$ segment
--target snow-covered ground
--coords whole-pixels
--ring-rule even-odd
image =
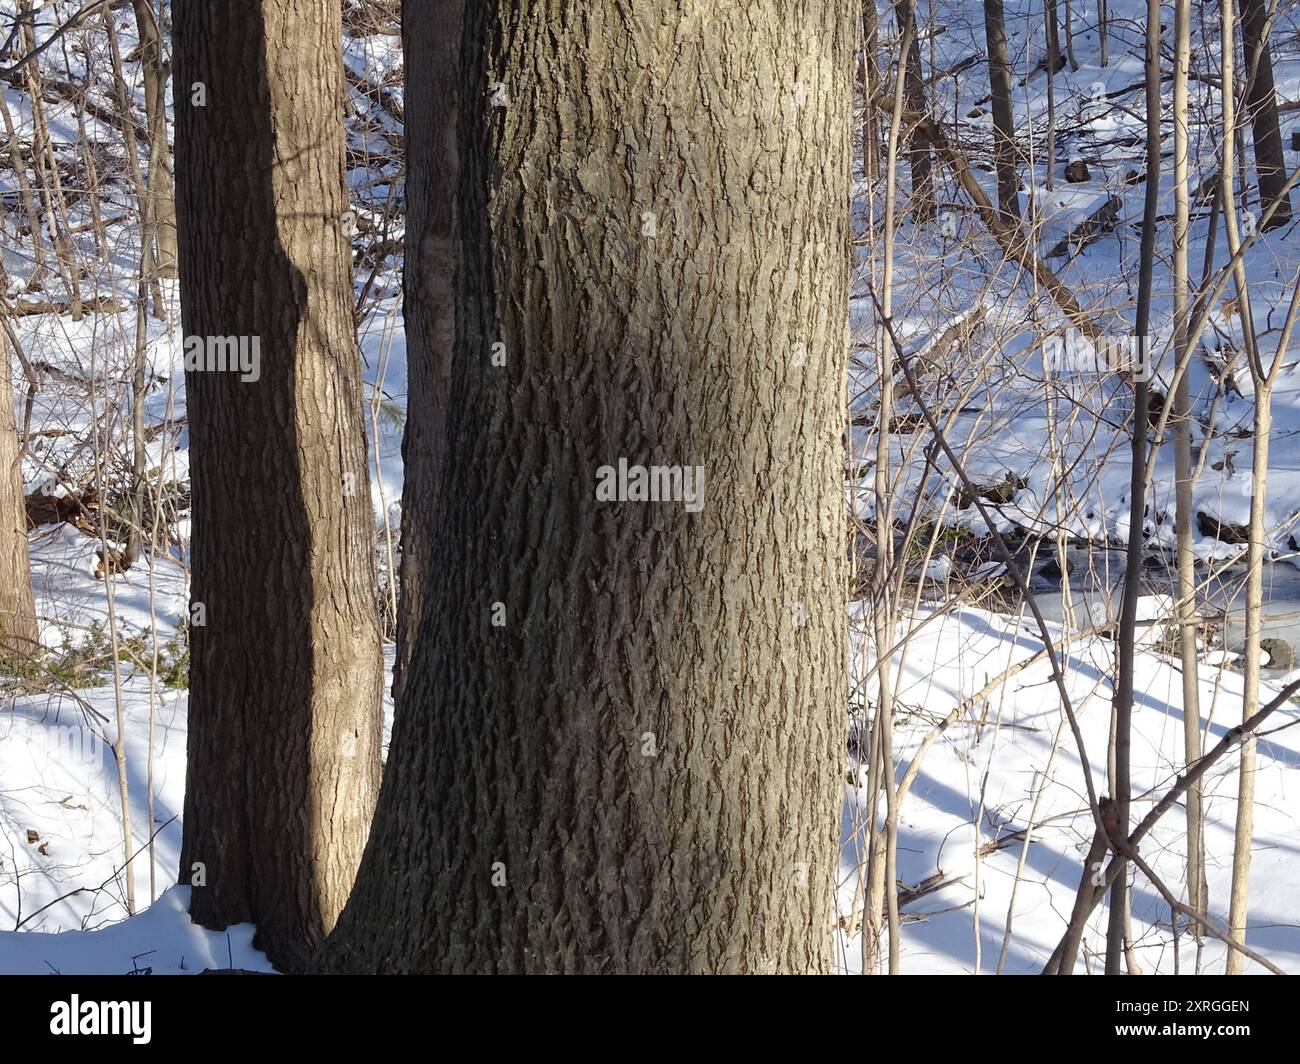
[[[127,661],[119,692],[103,669],[97,687],[47,682],[38,695],[22,689],[0,705],[0,972],[195,972],[207,967],[267,968],[246,926],[215,934],[190,925],[184,888],[175,886],[183,806],[186,696]],[[910,972],[1027,972],[1039,969],[1064,929],[1092,834],[1079,754],[1041,660],[1008,679],[928,749],[900,815],[898,873],[903,887],[942,883],[903,905],[902,970]],[[1059,327],[1049,302],[1006,263],[969,210],[941,196],[939,216],[919,227],[905,217],[899,230],[896,320],[914,355],[977,307],[985,317],[930,377],[935,405],[955,411],[948,437],[979,484],[1024,480],[1008,503],[992,506],[1001,529],[1059,524],[1078,537],[1113,543],[1128,533],[1128,391],[1114,379],[1046,375],[1041,344]],[[1092,314],[1131,333],[1142,188],[1127,177],[1142,166],[1141,58],[1146,16],[1134,0],[1111,0],[1110,64],[1101,67],[1097,38],[1076,10],[1075,70],[1058,74],[1056,187],[1048,190],[1041,164],[1029,177],[1043,253],[1114,194],[1123,200],[1116,232],[1052,265]],[[33,445],[22,467],[27,492],[86,473],[93,424],[124,407],[135,314],[18,317],[18,340],[43,373],[32,411]],[[110,589],[121,638],[166,648],[175,638],[188,603],[183,517],[175,528],[182,543],[106,583],[93,578],[98,541],[67,524],[35,529],[30,548],[44,643],[57,650],[104,638]],[[1010,666],[1042,649],[1038,633],[1020,614],[928,605],[904,619],[895,743],[900,778],[934,723]],[[1300,707],[1285,707],[1260,741],[1249,943],[1282,968],[1300,973],[1300,925],[1292,887],[1300,878],[1300,737],[1294,727]],[[1219,303],[1191,377],[1203,463],[1195,505],[1225,523],[1244,520],[1250,489],[1252,386],[1239,359],[1235,393],[1218,385],[1210,367],[1242,342],[1239,317]],[[407,371],[396,256],[375,269],[358,262],[357,281],[368,308],[360,329],[372,418],[372,485],[377,525],[396,529]],[[1181,679],[1174,661],[1153,644],[1138,656],[1133,764],[1136,815],[1170,786],[1182,763]],[[150,319],[148,425],[163,427],[148,455],[177,486],[189,481],[176,291],[168,288],[169,323]],[[1279,569],[1286,567],[1300,493],[1300,360],[1292,354],[1274,395],[1269,521]],[[1098,791],[1103,793],[1115,644],[1091,635],[1073,642],[1064,663]],[[1179,956],[1166,903],[1139,876],[1132,909],[1138,956],[1146,971],[1223,970],[1223,948],[1208,938],[1200,955],[1180,922]],[[1045,74],[1017,83],[1041,55],[1041,3],[1007,2],[1018,124],[1044,150]],[[1235,810],[1235,757],[1225,758],[1205,780],[1210,916],[1224,923]],[[1246,260],[1266,346],[1275,338],[1300,251],[1295,226],[1264,236]],[[901,432],[893,443],[898,515],[941,508],[955,481],[942,459],[923,482],[923,434]],[[849,395],[855,422],[850,493],[861,516],[871,517],[874,382],[869,349],[859,348]],[[983,64],[937,82],[941,109],[967,145],[991,137]],[[925,40],[926,60],[945,70],[984,50],[980,4],[963,0],[935,7],[944,31]],[[345,40],[348,71],[401,101],[399,39],[382,34]],[[1206,660],[1200,679],[1209,743],[1240,719],[1241,674]],[[1183,807],[1176,806],[1147,839],[1141,851],[1175,892],[1183,889]],[[353,84],[350,148],[366,153],[400,130],[389,108]],[[1300,14],[1284,6],[1274,36],[1279,98],[1300,101]],[[862,791],[846,786],[839,903],[849,913],[860,868]],[[119,779],[112,754],[120,705],[124,727],[136,914],[127,919]],[[1149,543],[1166,550],[1172,543],[1172,449],[1157,459]],[[351,172],[361,226],[382,227],[387,187],[370,170]],[[1170,333],[1169,228],[1162,222],[1153,325],[1162,351]],[[853,611],[853,708],[870,706],[872,650]],[[864,246],[851,310],[855,344],[869,344],[874,313],[866,285],[873,272]],[[130,303],[136,238],[127,226],[112,231],[115,289]],[[1194,124],[1193,182],[1213,171],[1212,122]],[[46,104],[54,141],[75,145],[78,125],[67,102]],[[1208,209],[1197,207],[1189,259],[1198,279],[1208,231]],[[975,509],[947,507],[940,521],[978,535],[986,530]],[[1228,561],[1241,549],[1198,532],[1197,556]],[[27,96],[7,82],[0,87],[20,129],[31,123]],[[859,937],[841,935],[841,968],[860,970]],[[1214,89],[1194,83],[1193,109],[1218,110]],[[1064,161],[1087,158],[1089,180],[1066,183]],[[32,265],[6,247],[4,261],[15,284]],[[1104,934],[1105,910],[1096,913],[1085,944],[1094,953]],[[937,587],[960,567],[941,544]],[[90,117],[90,136],[114,144],[121,135]],[[867,230],[867,188],[859,186],[854,218]],[[132,207],[128,190],[102,202],[114,214]],[[24,419],[23,375],[15,365],[19,425]],[[1161,180],[1162,204],[1172,205],[1167,162]],[[401,214],[387,220],[389,239],[401,239]],[[14,193],[13,172],[2,169],[0,194]],[[1270,671],[1263,699],[1289,676]],[[976,176],[992,197],[993,175],[976,168]],[[1284,112],[1284,143],[1300,120]],[[122,16],[123,51],[135,43]]]
[[[1028,973],[1040,970],[1065,929],[1093,832],[1079,755],[1044,660],[1040,658],[975,705],[926,752],[899,817],[898,876],[904,889],[938,876],[946,885],[902,907],[901,968],[906,973]],[[900,653],[895,749],[902,777],[926,734],[955,707],[1011,666],[1035,656],[1044,646],[1033,623],[973,609],[920,611],[906,654]],[[1259,741],[1248,944],[1286,971],[1300,972],[1300,928],[1293,887],[1300,865],[1300,704],[1277,711]],[[1144,651],[1137,657],[1133,749],[1133,814],[1138,821],[1174,783],[1182,765],[1181,675],[1170,657]],[[1115,648],[1110,640],[1091,638],[1073,644],[1062,660],[1096,786],[1104,793]],[[1226,912],[1236,806],[1236,760],[1229,754],[1204,779],[1210,915],[1223,927]],[[1172,973],[1176,963],[1169,906],[1139,874],[1132,895],[1134,938],[1141,963],[1147,972]],[[1240,719],[1241,673],[1206,669],[1202,675],[1203,749],[1212,747]],[[1185,877],[1185,808],[1179,802],[1139,847],[1143,856],[1177,895]],[[866,800],[864,771],[861,788],[849,787],[845,815],[846,849],[841,862],[841,907],[848,913],[865,847],[862,813]],[[1200,957],[1181,917],[1179,970],[1222,972],[1226,948],[1208,936]],[[1084,948],[1104,955],[1105,907],[1094,914]],[[859,942],[841,935],[842,962],[848,971],[860,970]],[[861,680],[872,658],[864,649],[854,658],[859,700],[872,692]],[[1004,960],[1000,955],[1009,917],[1011,929]],[[1052,625],[1054,641],[1066,633]]]
[[[158,684],[151,693],[148,672],[127,664],[120,690],[131,827],[131,862],[137,915],[128,920],[119,776],[112,747],[116,739],[118,696],[107,675],[104,686],[15,697],[0,708],[0,973],[45,972],[120,974],[148,966],[156,973],[196,972],[211,966],[271,970],[266,959],[252,947],[253,927],[239,926],[217,934],[191,925],[187,913],[188,888],[176,886],[185,780],[187,693]],[[55,597],[38,599],[38,607],[75,601],[85,622],[105,621],[105,586],[89,575],[95,543],[64,526],[34,557],[34,569],[59,572],[46,586]],[[133,570],[114,581],[122,634],[149,624],[147,578]],[[155,609],[165,630],[179,618],[177,591],[184,583],[174,572],[156,575]],[[384,750],[391,736],[392,702],[385,697]],[[392,685],[390,650],[384,689]]]
[[[130,972],[134,966],[179,972],[215,967],[265,968],[248,926],[214,934],[191,926],[184,907],[185,888],[175,887],[184,781],[185,693],[162,689],[154,701],[154,891],[150,890],[146,792],[150,698],[146,681],[137,677],[123,686],[138,916],[126,922],[119,796],[110,744],[117,731],[112,687],[16,700],[0,717],[0,971]],[[1079,757],[1050,684],[1047,663],[1041,660],[1018,673],[945,733],[926,753],[900,816],[898,875],[904,888],[938,877],[945,885],[903,906],[902,969],[910,973],[996,971],[1013,890],[1017,891],[1003,971],[1017,973],[1040,969],[1065,925],[1092,832]],[[926,734],[956,704],[1043,646],[1031,623],[979,610],[921,610],[908,650],[895,658],[901,669],[895,741],[901,776]],[[1300,874],[1300,735],[1298,706],[1280,710],[1259,746],[1250,944],[1285,970],[1300,971],[1300,935],[1291,886]],[[1181,765],[1180,674],[1167,655],[1140,654],[1133,762],[1137,817],[1171,785]],[[1064,663],[1092,769],[1103,789],[1114,644],[1093,637],[1072,646]],[[1236,780],[1228,757],[1205,780],[1211,914],[1223,921],[1231,860]],[[1172,972],[1175,953],[1168,906],[1139,879],[1132,899],[1138,955],[1147,971]],[[1206,670],[1201,681],[1207,747],[1220,738],[1240,714],[1241,674]],[[1182,805],[1167,813],[1141,850],[1169,885],[1181,884],[1185,855]],[[843,912],[850,912],[861,856],[863,791],[847,786],[839,898]],[[1181,971],[1222,969],[1223,947],[1207,937],[1200,959],[1181,919]],[[869,653],[859,641],[854,658],[855,703],[870,694]],[[859,970],[858,938],[840,936],[841,962],[847,971]],[[1088,947],[1104,941],[1105,910],[1094,916]],[[86,709],[100,713],[98,742],[86,726]],[[1027,828],[1032,832],[1023,870],[1017,873]]]

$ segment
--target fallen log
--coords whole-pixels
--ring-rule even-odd
[[[11,312],[15,317],[20,317],[47,314],[65,315],[73,312],[73,305],[67,301],[45,300],[36,301],[30,300],[19,300],[12,305]],[[89,300],[83,300],[80,306],[82,313],[122,313],[128,310],[128,305],[121,301],[110,297],[96,297]]]
[[[96,520],[96,501],[89,496],[48,494],[39,490],[24,497],[26,520],[29,530],[45,525],[69,523],[88,535],[97,535]]]
[[[1064,257],[1072,253],[1076,254],[1115,230],[1123,202],[1117,197],[1112,196],[1097,210],[1072,229],[1070,233],[1056,244],[1048,254],[1048,258]]]
[[[1007,254],[1008,258],[1030,273],[1077,329],[1090,340],[1097,340],[1108,333],[1083,308],[1071,290],[1035,253],[1017,221],[1006,221],[990,200],[972,173],[968,162],[962,152],[949,141],[941,125],[928,114],[904,111],[902,116],[907,125],[925,133],[936,151],[973,202],[976,210],[986,228]],[[893,113],[893,100],[881,92],[873,96],[874,106],[887,113]],[[1120,374],[1127,379],[1132,375]]]

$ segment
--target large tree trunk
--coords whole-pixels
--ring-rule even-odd
[[[1002,0],[984,0],[983,4],[994,131],[994,154],[997,173],[998,205],[1005,221],[1010,222],[1019,216],[1018,186],[1019,182],[1016,161],[1015,131],[1012,108],[1010,66],[1005,28],[1004,7]]]
[[[1289,195],[1284,193],[1288,175],[1280,131],[1270,45],[1265,34],[1269,6],[1266,0],[1241,0],[1241,18],[1247,85],[1246,106],[1253,128],[1254,151],[1258,176],[1261,214],[1272,201],[1281,197],[1278,208],[1262,228],[1273,229],[1290,224],[1291,206]]]
[[[428,59],[405,63],[405,99],[426,101],[428,105],[406,121],[407,202],[404,283],[404,305],[408,384],[407,420],[402,445],[404,476],[402,502],[400,588],[393,692],[398,705],[423,607],[441,467],[446,445],[446,417],[455,329],[456,220],[455,215],[457,86],[461,20],[465,0],[405,0],[404,9],[413,15],[403,19],[404,54]]]
[[[20,464],[21,449],[16,428],[12,380],[12,362],[9,342],[0,341],[0,486],[0,631],[0,659],[21,658],[32,655],[38,647],[38,630],[28,549],[27,524]],[[0,266],[0,281],[7,280]]]
[[[567,0],[546,7],[498,0],[467,8],[460,77],[457,337],[425,610],[358,886],[317,964],[331,971],[741,972],[828,968],[845,716],[845,569],[841,437],[846,335],[852,57],[859,9],[854,0],[791,0],[743,10],[684,1],[639,7],[631,19],[617,0]],[[603,468],[620,464],[702,467],[702,506],[598,499]],[[407,99],[412,123],[437,101]]]
[[[311,0],[188,0],[175,6],[178,217],[185,336],[237,336],[261,342],[258,372],[186,371],[193,482],[192,599],[206,608],[206,625],[192,628],[188,763],[180,881],[194,884],[190,914],[205,927],[257,921],[260,947],[281,967],[291,967],[329,931],[352,885],[379,786],[381,660],[359,355],[356,347],[343,157],[340,7]]]

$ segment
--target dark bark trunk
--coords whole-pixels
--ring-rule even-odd
[[[1055,78],[1061,66],[1059,42],[1059,32],[1055,0],[1044,0],[1046,48],[1047,52],[1045,62],[1047,111],[1045,188],[1050,191],[1054,188],[1056,155],[1056,123]]]
[[[871,182],[878,177],[880,169],[881,148],[876,108],[870,103],[881,89],[880,68],[878,60],[879,36],[879,18],[875,0],[862,0],[863,57],[861,74],[864,94],[863,149],[864,177]]]
[[[1248,83],[1245,107],[1252,122],[1254,149],[1258,178],[1261,215],[1274,200],[1281,198],[1278,208],[1262,228],[1270,230],[1290,224],[1292,212],[1289,194],[1283,194],[1288,176],[1279,123],[1270,45],[1265,36],[1268,8],[1267,0],[1241,0],[1241,22]]]
[[[405,63],[405,99],[423,101],[418,120],[405,123],[407,160],[404,307],[408,384],[407,418],[402,447],[404,474],[401,528],[400,593],[393,692],[398,707],[415,637],[423,610],[442,459],[445,452],[446,417],[455,326],[456,225],[455,221],[457,78],[463,0],[406,0],[404,10],[413,16],[403,19],[404,54],[428,58],[424,61]]]
[[[911,177],[911,212],[915,221],[925,221],[933,216],[935,208],[933,180],[933,164],[930,138],[922,128],[914,128],[910,135],[909,158]],[[900,68],[903,72],[905,97],[910,110],[917,113],[926,113],[924,80],[921,68],[921,50],[917,35],[913,0],[897,0],[895,11],[900,42],[911,28],[911,46],[905,62],[900,61]]]
[[[354,895],[316,965],[326,971],[734,972],[823,970],[829,963],[845,708],[845,589],[841,433],[846,331],[852,65],[859,10],[854,0],[807,0],[743,9],[682,2],[643,7],[631,20],[616,0],[571,0],[546,7],[498,0],[467,8],[460,76],[457,328],[425,620],[417,638],[374,824]],[[704,505],[599,501],[599,470],[620,462],[703,467]],[[421,122],[435,102],[410,98],[408,121]],[[504,343],[506,365],[492,364],[492,344]]]
[[[191,916],[206,927],[257,921],[259,944],[279,967],[291,968],[328,933],[351,887],[377,794],[379,773],[381,661],[374,572],[374,522],[370,501],[343,168],[341,11],[316,0],[187,0],[175,6],[178,223],[185,336],[257,338],[261,358],[256,374],[186,369],[193,480],[192,600],[205,604],[206,624],[192,627],[188,758],[180,882],[192,885]],[[206,885],[195,884],[195,863],[204,865]]]
[[[1049,74],[1054,74],[1058,71],[1060,64],[1060,53],[1059,23],[1056,0],[1045,0],[1045,40],[1047,52],[1047,67]]]
[[[984,14],[992,111],[994,126],[994,153],[997,172],[999,209],[1007,222],[1019,217],[1018,179],[1014,124],[1011,97],[1011,76],[1005,27],[1004,6],[1002,0],[984,0]]]

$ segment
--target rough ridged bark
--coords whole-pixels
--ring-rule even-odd
[[[396,705],[402,705],[401,691],[416,632],[424,607],[426,574],[431,557],[430,542],[445,446],[447,401],[452,350],[455,339],[455,224],[457,71],[463,0],[405,0],[403,26],[404,55],[427,57],[426,61],[405,63],[405,99],[422,101],[415,118],[406,122],[406,236],[404,274],[404,306],[408,388],[407,417],[402,448],[404,476],[402,501],[400,593],[393,689]]]
[[[340,7],[311,0],[187,0],[174,5],[179,246],[185,335],[260,337],[260,379],[245,382],[232,372],[186,372],[193,479],[192,600],[206,606],[206,626],[192,628],[188,763],[180,882],[190,884],[192,863],[206,865],[206,886],[194,886],[190,914],[208,928],[249,920],[259,923],[258,943],[280,967],[291,967],[330,930],[352,884],[378,790],[381,668],[370,505],[343,169]],[[192,105],[194,84],[206,85],[206,108]]]
[[[467,9],[460,81],[458,334],[451,375],[447,444],[425,612],[358,886],[317,964],[330,971],[732,972],[821,970],[829,965],[846,693],[844,543],[841,434],[846,335],[852,50],[859,11],[853,0],[794,0],[738,10],[691,2],[644,5],[615,0],[518,5],[500,0]],[[632,464],[703,465],[704,506],[596,501],[597,469],[625,457]],[[492,365],[492,344],[505,344],[506,366]],[[431,101],[407,100],[413,122]]]

